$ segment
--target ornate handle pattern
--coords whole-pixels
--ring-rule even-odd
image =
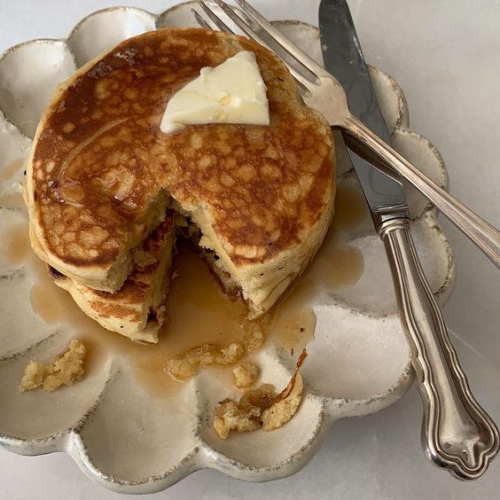
[[[408,219],[395,219],[384,222],[378,229],[386,248],[395,286],[402,322],[405,327],[413,355],[413,365],[417,374],[420,393],[424,404],[424,418],[422,430],[422,440],[429,459],[439,467],[447,469],[455,476],[462,479],[475,479],[482,475],[499,450],[499,432],[494,423],[473,397],[465,375],[459,364],[456,353],[449,339],[441,312],[427,283],[411,238]]]

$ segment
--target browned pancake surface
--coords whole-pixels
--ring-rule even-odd
[[[95,290],[73,281],[48,265],[49,273],[58,286],[69,291],[83,310],[107,328],[134,338],[152,341],[141,332],[146,328],[155,330],[154,337],[157,337],[157,330],[165,323],[165,299],[168,287],[167,283],[170,275],[171,247],[168,242],[173,240],[175,229],[173,212],[168,211],[164,219],[147,238],[142,246],[134,250],[134,268],[119,291],[113,293]]]
[[[111,265],[123,249],[133,248],[152,230],[151,213],[163,189],[185,206],[208,206],[214,228],[236,266],[257,261],[263,262],[292,245],[299,244],[309,228],[319,220],[332,194],[334,170],[331,157],[332,139],[327,123],[301,102],[294,83],[283,64],[272,54],[254,42],[225,34],[195,29],[172,29],[153,32],[125,41],[90,67],[85,68],[54,101],[39,134],[32,161],[33,191],[34,202],[39,208],[36,222],[44,238],[45,251],[72,265]],[[159,125],[167,102],[177,89],[198,76],[201,68],[220,64],[243,49],[254,51],[268,90],[271,124],[267,126],[221,124],[189,126],[174,135],[162,134]]]

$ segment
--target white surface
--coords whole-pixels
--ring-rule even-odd
[[[497,195],[500,184],[499,153],[497,116],[500,110],[500,90],[492,88],[498,77],[498,67],[500,6],[492,1],[479,5],[464,1],[441,6],[434,2],[372,0],[366,3],[350,2],[367,59],[394,76],[404,89],[412,112],[412,127],[432,140],[441,151],[448,165],[453,193],[496,225],[500,227],[500,206]],[[304,470],[292,478],[260,485],[241,483],[210,471],[196,473],[156,498],[255,498],[259,497],[292,498],[496,498],[500,482],[500,462],[494,463],[485,477],[474,484],[463,484],[427,464],[420,451],[419,436],[421,412],[417,394],[414,389],[407,397],[385,412],[358,420],[342,422],[336,425],[320,452]],[[498,306],[500,273],[453,228],[445,225],[457,257],[459,277],[456,290],[445,312],[448,324],[472,350],[457,344],[473,388],[496,420],[500,422],[500,407],[497,378],[500,365],[500,342],[497,335],[500,313]],[[0,452],[0,498],[19,499],[114,498],[118,495],[104,491],[82,475],[68,457],[61,455],[28,459]],[[123,2],[66,1],[63,8],[56,0],[5,2],[0,3],[0,50],[31,38],[64,36],[79,18],[96,9]],[[262,0],[253,3],[271,18],[296,18],[315,23],[318,2],[279,1],[267,2]],[[164,10],[171,2],[141,1],[141,7],[154,11]]]

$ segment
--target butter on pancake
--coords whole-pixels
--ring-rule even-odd
[[[321,115],[304,104],[298,93],[295,81],[279,58],[255,42],[234,35],[191,28],[174,28],[155,31],[129,39],[87,64],[59,88],[40,122],[27,171],[27,190],[33,246],[44,261],[79,285],[106,292],[119,291],[133,268],[134,249],[140,246],[163,219],[166,209],[173,206],[192,221],[201,231],[200,245],[216,256],[212,261],[218,275],[240,290],[253,318],[267,311],[308,264],[323,240],[332,216],[335,187],[335,168],[332,155],[333,141],[329,125]],[[217,66],[242,51],[254,52],[267,90],[270,118],[269,125],[214,124],[187,126],[174,134],[163,134],[160,129],[161,118],[172,95],[199,75],[202,68]]]
[[[202,68],[198,77],[190,82],[174,94],[169,100],[160,125],[160,131],[169,133],[182,129],[185,125],[219,123],[229,123],[261,125],[269,125],[269,107],[266,93],[267,89],[263,80],[254,54],[249,51],[242,51],[214,68],[208,67]]]

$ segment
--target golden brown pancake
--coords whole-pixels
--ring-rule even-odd
[[[107,329],[121,334],[130,338],[135,341],[157,342],[159,331],[165,322],[166,311],[165,300],[168,289],[175,231],[172,212],[168,212],[166,217],[148,237],[142,246],[134,250],[134,265],[131,273],[120,290],[114,293],[98,291],[74,281],[49,266],[49,271],[55,283],[62,288],[70,292],[75,301],[83,311]]]
[[[133,266],[133,249],[142,243],[158,224],[169,204],[188,217],[202,232],[200,244],[215,253],[217,271],[239,287],[254,317],[266,311],[304,269],[323,240],[333,212],[335,170],[332,155],[332,135],[328,124],[320,114],[304,105],[293,79],[279,58],[255,42],[237,36],[204,30],[175,28],[155,31],[127,40],[82,68],[58,89],[39,125],[27,174],[27,188],[32,231],[39,243],[35,247],[40,257],[60,272],[80,284],[102,291],[115,292],[123,285]],[[254,51],[267,88],[270,110],[270,126],[222,124],[192,125],[172,135],[162,134],[159,125],[168,100],[182,86],[198,76],[201,68],[218,65],[242,50]]]

